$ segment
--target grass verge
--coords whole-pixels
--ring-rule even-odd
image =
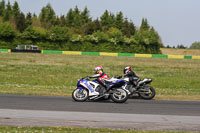
[[[124,57],[91,56],[63,55],[58,55],[50,54],[46,55],[38,54],[12,53],[0,53],[0,94],[12,94],[35,95],[67,96],[70,96],[73,89],[76,87],[77,79],[89,75],[93,75],[94,70],[93,70],[96,65],[101,65],[104,67],[104,71],[111,77],[117,75],[122,75],[124,66],[132,66],[137,75],[142,78],[153,78],[152,86],[156,89],[157,94],[156,99],[183,100],[200,100],[200,81],[199,83],[200,75],[200,60],[172,59],[146,58]]]
[[[195,56],[200,56],[200,50],[198,49],[180,49],[166,48],[161,48],[161,50],[162,54],[171,55],[180,55]]]
[[[0,132],[3,133],[35,133],[190,133],[190,132],[172,131],[145,131],[127,130],[109,129],[105,129],[97,128],[99,129],[93,128],[84,128],[60,127],[0,127]]]

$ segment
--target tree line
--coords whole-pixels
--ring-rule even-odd
[[[42,8],[40,13],[38,16],[34,13],[30,13],[24,14],[20,9],[16,0],[12,6],[9,1],[7,3],[3,0],[0,3],[0,48],[15,48],[18,44],[34,45],[38,45],[40,49],[60,50],[83,51],[90,51],[113,52],[142,53],[160,53],[160,49],[163,45],[158,33],[157,33],[153,27],[149,25],[147,19],[143,18],[140,27],[136,27],[132,21],[125,18],[122,12],[118,12],[117,14],[110,13],[107,9],[100,17],[93,20],[87,7],[86,6],[82,12],[77,6],[72,9],[72,8],[64,15],[57,16],[54,10],[50,4],[48,4]]]
[[[182,44],[175,46],[171,46],[167,45],[167,46],[161,48],[170,48],[177,49],[175,48],[180,49],[200,49],[200,42],[196,41],[197,42],[193,42],[189,47],[187,47]]]
[[[190,49],[200,49],[200,42],[197,42],[197,41],[193,43],[192,44],[190,47]]]

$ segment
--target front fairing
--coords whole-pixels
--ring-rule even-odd
[[[82,84],[87,84],[88,81],[83,79],[80,79],[77,84],[77,87],[81,85]]]
[[[94,92],[94,90],[92,86],[90,85],[88,80],[80,79],[77,84],[77,87],[81,89],[86,88],[87,89],[92,92]],[[82,88],[82,87],[83,87],[84,88]]]

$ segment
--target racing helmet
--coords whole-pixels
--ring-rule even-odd
[[[94,73],[97,74],[98,74],[98,73],[103,71],[103,67],[101,66],[96,66],[94,70]]]
[[[124,68],[124,74],[127,74],[130,70],[131,72],[131,66],[128,66]]]

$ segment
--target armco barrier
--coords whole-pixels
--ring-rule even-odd
[[[135,56],[135,54],[133,53],[118,53],[118,56]]]
[[[70,55],[82,55],[82,52],[78,51],[63,51],[62,55],[63,54]]]
[[[200,59],[200,56],[192,56],[192,59]]]
[[[184,59],[192,59],[192,56],[184,56]]]
[[[112,53],[104,52],[100,52],[100,56],[118,56],[118,53]]]
[[[41,53],[41,50],[21,50],[15,49],[11,49],[11,52],[15,52],[26,53]]]
[[[152,57],[152,54],[135,54],[135,57],[139,57],[150,58]]]
[[[171,59],[184,59],[184,55],[168,55],[168,58]]]
[[[152,54],[152,58],[168,58],[168,55],[156,54]]]
[[[82,52],[82,55],[100,55],[100,53],[98,52]]]
[[[48,50],[24,50],[8,49],[0,49],[0,53],[3,52],[23,52],[34,53],[51,54],[57,54],[74,55],[89,55],[106,56],[129,56],[133,57],[148,58],[158,58],[175,59],[200,59],[200,56],[192,56],[176,55],[171,55],[155,54],[143,54],[127,53],[117,53],[101,52],[89,52],[73,51],[64,51]]]
[[[9,49],[0,49],[0,52],[11,52],[11,50]]]
[[[48,50],[42,50],[42,54],[62,54],[62,51],[58,51]]]

